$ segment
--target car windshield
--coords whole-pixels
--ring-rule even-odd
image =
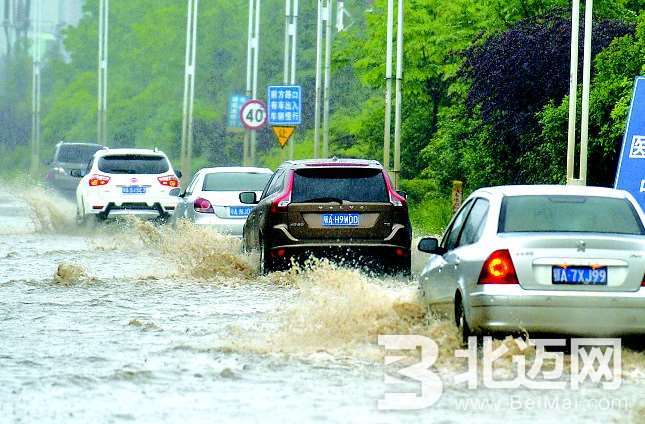
[[[162,174],[168,172],[170,168],[168,161],[164,156],[146,155],[112,155],[101,157],[98,162],[98,169],[102,172],[112,174]]]
[[[219,173],[210,173],[205,176],[203,187],[203,191],[253,191],[260,192],[264,189],[272,174],[268,173],[259,173],[221,172]]]
[[[61,163],[88,163],[96,151],[100,150],[104,147],[97,145],[88,145],[72,144],[66,145],[64,144],[59,147],[56,160]]]
[[[567,232],[621,234],[630,235],[645,235],[643,224],[634,207],[628,200],[624,199],[589,196],[543,196],[532,195],[508,197],[504,199],[500,218],[499,233],[538,232]]]
[[[382,171],[377,169],[337,168],[323,169],[317,168],[299,170],[295,172],[292,198],[292,202],[299,203],[334,201],[342,201],[374,203],[385,203],[389,202],[388,192]]]

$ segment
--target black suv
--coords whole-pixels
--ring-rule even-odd
[[[411,241],[412,231],[405,197],[394,190],[390,178],[380,163],[375,161],[335,159],[327,160],[288,161],[279,166],[258,200],[253,192],[240,193],[241,203],[257,205],[249,216],[243,229],[244,247],[246,251],[255,250],[260,251],[262,271],[267,272],[289,268],[292,260],[301,261],[313,256],[331,259],[354,265],[353,260],[378,272],[410,274],[411,260]]]

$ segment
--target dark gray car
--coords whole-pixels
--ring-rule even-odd
[[[73,197],[79,182],[81,178],[70,176],[71,169],[85,169],[96,152],[103,149],[107,149],[107,147],[98,144],[86,143],[59,142],[56,146],[54,157],[50,164],[46,178],[47,183],[52,187],[66,195]]]

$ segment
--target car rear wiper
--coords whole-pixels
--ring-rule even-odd
[[[304,203],[323,203],[336,202],[342,205],[345,202],[342,199],[334,197],[322,197],[318,198],[309,199],[303,202]]]

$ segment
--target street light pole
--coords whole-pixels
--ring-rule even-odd
[[[109,23],[109,0],[100,0],[99,5],[99,45],[98,68],[98,106],[97,129],[97,140],[99,144],[107,145],[107,104],[108,82],[108,45]]]
[[[393,35],[393,28],[394,0],[388,0],[387,7],[386,54],[386,71],[385,80],[386,84],[385,93],[385,108],[384,131],[383,160],[383,166],[388,170],[390,166],[391,127],[392,97],[392,81],[393,59],[392,39]]]
[[[592,31],[593,21],[593,0],[586,0],[585,11],[585,24],[583,70],[583,78],[581,122],[580,161],[579,178],[575,179],[575,162],[576,136],[577,110],[578,61],[579,41],[580,9],[580,0],[573,0],[572,9],[572,28],[571,51],[570,78],[569,112],[567,158],[567,184],[586,185],[587,181],[588,141],[590,96],[591,58]]]
[[[39,156],[40,148],[40,124],[41,102],[41,26],[42,22],[41,9],[41,0],[34,0],[34,8],[32,34],[32,62],[33,66],[32,79],[32,120],[31,161],[30,172],[33,177],[37,176],[40,160]]]
[[[199,0],[188,0],[187,7],[187,16],[186,39],[184,92],[182,122],[181,161],[182,179],[186,182],[190,181],[192,171],[191,166],[192,158],[194,94],[196,62],[197,26],[198,10]]]
[[[289,28],[289,33],[291,36],[291,58],[290,81],[291,86],[296,84],[297,52],[297,39],[299,8],[299,0],[294,0],[291,17],[291,24]],[[291,138],[289,145],[289,159],[294,159],[295,153],[295,136]]]
[[[257,95],[258,77],[259,44],[260,16],[260,6],[261,0],[249,0],[248,42],[247,47],[247,65],[246,96],[255,100]],[[244,142],[244,151],[243,164],[247,166],[255,164],[256,146],[256,132],[246,128]]]
[[[580,163],[580,182],[583,186],[587,184],[588,139],[590,99],[590,85],[591,63],[591,49],[592,37],[593,15],[593,0],[587,0],[585,10],[585,32],[584,47],[583,70],[583,82],[581,120],[581,140]]]
[[[332,31],[332,13],[334,4],[334,0],[327,0],[327,3],[325,13],[325,67],[323,93],[323,139],[322,158],[328,158],[329,154],[330,104],[331,67],[331,53]]]
[[[323,15],[327,13],[323,6],[323,0],[318,0],[317,7],[317,34],[316,49],[315,96],[314,127],[314,158],[320,158],[320,131],[321,109],[320,104],[322,83],[321,85],[322,74],[321,70],[322,58],[322,36],[324,16]]]
[[[398,0],[397,47],[396,87],[395,125],[394,140],[394,169],[393,171],[395,188],[399,188],[401,168],[401,116],[403,65],[403,36],[404,14],[404,0]]]
[[[576,143],[577,102],[578,66],[579,34],[580,4],[580,0],[573,0],[572,9],[571,53],[570,74],[569,114],[568,131],[567,166],[567,183],[572,185],[574,178],[575,149]]]

